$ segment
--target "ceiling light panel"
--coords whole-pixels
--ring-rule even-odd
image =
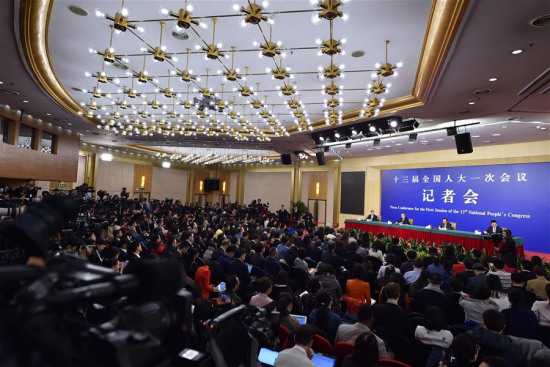
[[[343,112],[360,108],[366,95],[378,109],[393,91],[391,84],[398,86],[401,78],[393,79],[405,56],[392,53],[391,42],[400,42],[396,33],[389,27],[384,38],[369,37],[365,46],[365,36],[355,38],[354,34],[371,34],[359,17],[350,16],[348,25],[343,26],[344,14],[365,11],[367,7],[383,16],[384,12],[374,4],[352,2],[336,6],[334,1],[322,1],[321,6],[307,2],[272,2],[266,7],[260,2],[237,1],[241,7],[236,11],[225,1],[183,1],[164,4],[140,2],[102,2],[98,17],[88,17],[85,24],[74,23],[74,34],[79,46],[64,59],[80,67],[76,85],[87,92],[73,95],[88,110],[85,115],[97,117],[104,129],[129,137],[174,136],[226,136],[238,140],[264,142],[296,132],[312,131],[320,120],[331,125],[342,123]],[[174,30],[187,32],[189,39],[183,42],[168,35]],[[367,55],[360,60],[351,59],[350,50],[365,49]],[[426,0],[415,11],[427,17],[430,3]],[[309,18],[316,13],[321,17],[317,27],[312,27]],[[204,96],[207,78],[211,96]],[[52,31],[60,30],[62,25],[53,22]],[[57,57],[56,46],[52,45],[54,64]],[[128,71],[117,69],[115,65],[127,65]],[[299,103],[299,108],[290,108],[288,103]],[[423,35],[421,28],[417,36],[420,43]],[[243,94],[243,87],[249,87],[249,92]],[[366,63],[372,64],[369,71],[365,67]],[[345,32],[352,25],[354,32]],[[250,3],[259,6],[251,10]],[[233,14],[228,18],[216,16]],[[385,38],[392,40],[384,46]],[[231,112],[238,115],[231,119]],[[188,108],[183,104],[189,100]]]

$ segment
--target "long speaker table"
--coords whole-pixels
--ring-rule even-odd
[[[421,226],[393,224],[389,224],[384,222],[373,222],[349,219],[345,221],[345,229],[359,229],[365,232],[370,232],[375,235],[381,233],[387,236],[389,235],[401,238],[405,240],[412,239],[431,243],[435,242],[438,245],[445,243],[461,244],[466,250],[476,249],[485,250],[489,253],[492,253],[494,245],[491,239],[487,239],[484,235],[476,234],[471,232],[452,230],[429,229]],[[516,243],[516,254],[523,255],[523,238],[519,237],[513,237]]]

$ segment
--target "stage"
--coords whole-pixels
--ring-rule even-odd
[[[354,220],[345,220],[345,229],[359,229],[365,232],[370,232],[375,235],[381,233],[385,235],[389,235],[407,240],[412,239],[429,243],[435,243],[438,245],[445,243],[450,243],[462,245],[466,250],[477,249],[491,253],[494,247],[492,240],[483,235],[476,234],[471,232],[451,230],[430,229],[421,226],[407,225],[391,224],[383,222],[378,222]],[[516,255],[524,256],[524,242],[522,237],[513,237],[516,243]]]

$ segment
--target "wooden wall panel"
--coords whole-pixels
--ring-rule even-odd
[[[36,134],[41,137],[43,130],[57,136],[57,154],[51,154],[43,153],[38,150],[32,150],[17,147],[17,134],[14,139],[16,143],[13,145],[0,142],[0,178],[7,178],[20,179],[33,178],[36,180],[73,182],[77,180],[78,155],[80,139],[77,134],[55,127],[50,124],[36,120],[25,115],[23,118],[23,123],[36,129]],[[15,121],[15,133],[19,130],[18,128],[20,116],[19,112],[14,111],[4,108],[0,108],[0,115]],[[37,145],[39,150],[41,146],[41,140],[39,137]]]
[[[219,195],[230,195],[231,181],[231,172],[227,172],[223,171],[219,173],[220,185]],[[224,185],[225,182],[225,187]]]
[[[134,165],[134,177],[133,192],[137,192],[139,187],[143,190],[138,190],[143,192],[150,193],[152,185],[152,166],[140,165]]]
[[[327,200],[327,171],[310,171],[308,177],[308,194],[306,199],[316,199]]]

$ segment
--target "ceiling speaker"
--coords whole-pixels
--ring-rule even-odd
[[[281,163],[284,165],[291,165],[292,163],[291,155],[288,153],[284,154],[281,154]]]
[[[458,155],[459,154],[468,154],[473,152],[473,150],[470,133],[468,132],[466,133],[456,134],[455,137],[455,141]]]
[[[317,152],[316,154],[318,165],[321,166],[326,164],[325,155],[324,157],[324,152]]]
[[[447,129],[447,136],[452,136],[457,134],[457,128],[455,127],[450,127],[448,128]]]

